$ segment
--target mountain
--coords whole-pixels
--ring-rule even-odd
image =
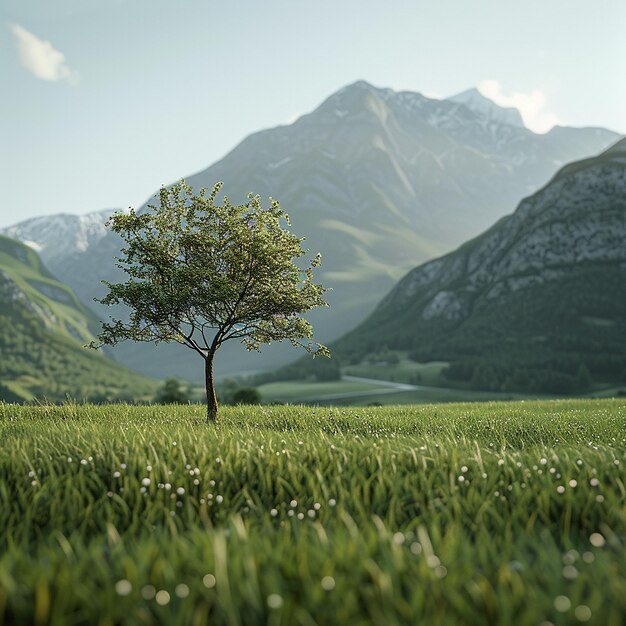
[[[450,250],[515,208],[520,199],[546,182],[563,163],[599,152],[619,137],[606,129],[557,128],[540,136],[521,126],[512,112],[478,100],[481,96],[462,94],[447,100],[432,100],[418,93],[379,89],[361,80],[333,94],[311,113],[303,116],[291,125],[265,130],[247,137],[220,161],[187,179],[195,188],[210,187],[218,180],[225,181],[224,192],[235,202],[245,201],[248,191],[277,198],[291,217],[294,233],[305,236],[311,253],[322,252],[321,282],[334,290],[327,295],[331,308],[311,313],[317,339],[326,343],[363,321],[380,299],[404,273],[417,264]],[[120,249],[120,240],[110,232],[83,251],[53,265],[56,276],[73,287],[85,303],[104,293],[100,280],[119,280],[111,259]],[[118,346],[115,353],[121,361],[154,375],[176,372],[178,376],[199,377],[195,357],[176,347],[161,358],[152,346]],[[256,360],[242,350],[225,347],[220,351],[220,372],[271,366],[294,357],[292,350],[266,350]],[[41,250],[45,262],[50,249],[45,247]]]
[[[67,395],[78,399],[123,398],[134,399],[153,394],[155,383],[121,366],[99,353],[83,348],[84,344],[94,339],[99,327],[95,314],[79,302],[72,290],[51,276],[33,249],[15,240],[0,235],[0,400],[32,399],[65,400]]]
[[[37,217],[25,220],[13,226],[2,229],[5,236],[23,241],[32,247],[41,255],[45,256],[48,263],[60,258],[66,258],[70,255],[84,253],[107,234],[106,221],[117,209],[105,209],[83,215],[76,215],[63,213],[54,215]]]
[[[341,360],[353,361],[385,348],[410,350],[415,361],[451,361],[447,378],[481,388],[566,392],[580,389],[580,380],[623,383],[626,379],[626,138],[596,157],[576,162],[562,168],[546,186],[521,202],[517,210],[481,235],[447,255],[409,271],[366,321],[332,346]]]
[[[6,236],[23,242],[38,252],[46,267],[53,275],[58,277],[78,294],[83,302],[91,304],[94,278],[93,271],[85,270],[83,263],[92,257],[100,242],[107,234],[106,222],[116,209],[106,209],[82,215],[60,214],[37,217],[25,220],[7,228],[0,229],[0,233]]]
[[[264,197],[273,195],[282,202],[292,217],[294,227],[305,233],[311,249],[321,249],[325,259],[327,283],[339,285],[389,280],[399,276],[413,260],[430,258],[439,251],[458,245],[513,209],[522,197],[545,183],[561,164],[602,151],[619,137],[603,129],[558,129],[540,136],[518,125],[494,121],[494,117],[452,100],[433,100],[416,93],[377,89],[362,81],[337,92],[311,113],[292,124],[251,135],[215,165],[187,179],[194,187],[211,186],[217,180],[225,180],[225,192],[237,201],[245,199],[250,189]],[[500,108],[491,102],[491,110]]]
[[[448,101],[463,104],[483,119],[496,124],[505,124],[524,128],[524,123],[520,113],[516,108],[510,107],[500,107],[486,97],[482,95],[478,89],[473,88],[447,98]]]

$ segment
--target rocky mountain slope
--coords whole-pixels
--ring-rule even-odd
[[[450,378],[493,389],[533,389],[543,391],[561,391],[575,388],[576,376],[586,377],[588,371],[594,380],[620,381],[626,377],[626,140],[622,140],[601,155],[565,166],[544,188],[521,202],[514,214],[499,221],[492,228],[450,254],[420,266],[406,275],[364,323],[335,344],[336,353],[346,360],[354,360],[384,347],[412,350],[416,360],[451,360]]]
[[[60,214],[31,218],[9,227],[2,229],[2,234],[11,238],[20,240],[35,249],[41,256],[45,256],[48,266],[57,259],[66,258],[71,255],[82,253],[88,250],[107,234],[106,222],[110,215],[114,213],[117,209],[106,209],[82,215]]]
[[[225,182],[224,192],[234,201],[244,201],[249,191],[277,198],[291,216],[294,233],[306,236],[310,251],[323,253],[320,281],[334,290],[327,295],[331,308],[311,314],[317,338],[325,343],[352,328],[369,314],[385,292],[412,266],[448,251],[514,208],[522,197],[545,183],[563,163],[599,152],[619,137],[606,129],[556,128],[542,136],[525,129],[515,111],[499,108],[474,90],[446,100],[434,100],[417,93],[379,89],[361,81],[339,90],[313,111],[291,124],[251,134],[220,161],[187,179],[195,188],[210,187],[219,179]],[[52,249],[46,245],[41,253],[58,277],[72,286],[85,303],[102,294],[101,279],[118,280],[111,260],[121,245],[116,236],[109,234],[91,243],[87,250],[76,255],[74,250],[64,260],[48,259]],[[272,366],[295,356],[289,351],[266,351],[258,360],[239,349],[222,354],[222,369],[233,370]],[[162,375],[161,359],[153,355],[154,348],[118,347],[120,360],[156,375]],[[197,365],[191,356],[177,349],[164,359],[166,368],[173,368],[182,376],[197,376]]]
[[[65,400],[67,395],[80,400],[86,398],[96,399],[121,397],[134,399],[153,392],[155,383],[122,367],[100,353],[83,348],[84,344],[94,339],[99,327],[95,314],[79,302],[72,290],[52,277],[33,250],[19,242],[0,235],[0,400],[31,399]]]
[[[382,283],[397,277],[411,264],[459,244],[483,230],[496,219],[513,210],[522,197],[545,183],[561,164],[599,152],[618,138],[615,134],[603,129],[556,129],[545,135],[536,135],[516,122],[511,125],[508,110],[503,110],[502,120],[495,120],[493,110],[500,108],[483,98],[491,106],[483,108],[453,100],[433,100],[416,93],[378,89],[360,81],[334,94],[312,113],[302,117],[293,124],[251,135],[218,163],[188,179],[195,187],[210,186],[217,180],[225,180],[225,192],[235,200],[243,200],[249,191],[278,198],[289,212],[295,227],[305,233],[311,249],[320,249],[325,257],[325,281],[339,289]]]

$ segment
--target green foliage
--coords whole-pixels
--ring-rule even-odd
[[[400,359],[397,352],[389,350],[389,349],[386,345],[377,351],[366,355],[363,360],[364,364],[387,365],[399,365]]]
[[[14,392],[6,386],[0,382],[0,402],[13,403],[17,403],[21,402],[25,399]]]
[[[246,382],[239,379],[227,378],[217,384],[216,389],[218,397],[221,403],[229,405],[247,404],[252,405],[261,403],[262,396],[258,389],[249,386]]]
[[[623,501],[626,400],[475,404],[377,409],[307,409],[291,407],[225,407],[220,425],[210,431],[201,426],[200,407],[62,406],[15,407],[0,404],[0,474],[4,477],[0,491],[0,622],[7,624],[162,624],[166,626],[256,624],[458,624],[523,625],[580,623],[620,625],[626,612],[626,563],[623,558],[626,517]]]
[[[313,283],[313,268],[320,264],[319,253],[304,272],[293,262],[305,254],[301,246],[303,240],[282,227],[282,222],[289,224],[288,216],[274,199],[268,208],[263,207],[259,196],[250,195],[247,204],[233,206],[226,197],[221,206],[215,202],[222,183],[216,184],[209,196],[203,188],[196,196],[188,184],[182,181],[170,188],[161,190],[159,207],[151,206],[143,213],[116,214],[110,219],[111,227],[125,242],[118,265],[130,277],[126,283],[108,284],[109,292],[100,302],[107,305],[125,305],[131,309],[129,321],[116,320],[104,324],[99,339],[102,345],[113,345],[123,340],[165,342],[176,341],[195,351],[206,361],[208,416],[214,418],[218,412],[213,385],[212,359],[217,349],[226,341],[234,339],[243,343],[248,350],[258,350],[261,344],[285,340],[316,354],[329,355],[326,346],[312,344],[312,326],[301,315],[314,307],[324,306],[324,286]]]
[[[234,404],[234,395],[240,387],[239,379],[230,378],[226,378],[216,384],[216,391],[219,401],[222,403],[230,405]]]
[[[163,386],[159,389],[155,398],[155,401],[160,404],[187,404],[189,401],[189,395],[181,387],[180,381],[175,378],[169,378],[164,382]]]
[[[325,288],[314,283],[312,269],[320,263],[319,254],[304,273],[292,262],[305,254],[301,247],[302,240],[282,227],[281,221],[289,221],[278,202],[273,199],[269,208],[263,208],[259,196],[251,196],[247,204],[234,206],[225,197],[223,206],[215,203],[221,184],[217,183],[208,197],[204,188],[195,196],[190,186],[182,181],[170,188],[160,190],[160,207],[152,206],[144,213],[115,214],[111,219],[111,228],[127,242],[118,266],[130,276],[126,283],[107,285],[111,292],[100,301],[106,305],[125,304],[132,309],[129,322],[116,321],[104,324],[100,339],[103,344],[114,344],[125,339],[140,341],[177,341],[205,356],[208,351],[215,351],[225,340],[238,339],[249,349],[258,349],[262,343],[287,340],[317,353],[325,353],[325,347],[300,342],[312,338],[312,326],[300,315],[313,307],[326,305],[322,298]]]
[[[239,405],[239,404],[250,405],[257,405],[261,403],[261,395],[257,389],[253,387],[244,387],[239,389],[234,393],[233,398],[233,403]]]

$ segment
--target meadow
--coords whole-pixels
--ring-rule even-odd
[[[359,406],[366,407],[375,404],[387,405],[480,402],[536,399],[537,395],[520,394],[509,392],[481,391],[440,387],[417,387],[413,389],[393,390],[384,379],[380,383],[370,382],[353,382],[345,379],[330,382],[296,381],[285,381],[262,384],[258,389],[264,403],[279,403],[327,406]],[[544,396],[543,399],[552,399],[554,396]]]
[[[217,426],[203,424],[202,406],[19,406],[0,403],[0,625],[207,625],[424,624],[435,625],[474,624],[543,626],[581,623],[620,626],[626,620],[626,471],[626,399],[342,408],[277,406],[223,408]]]

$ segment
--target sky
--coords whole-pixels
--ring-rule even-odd
[[[361,78],[379,87],[420,92],[431,97],[446,97],[475,86],[501,106],[518,106],[529,129],[545,133],[553,124],[606,127],[626,134],[626,2],[622,0],[388,0],[232,0],[2,0],[0,7],[0,228],[34,216],[64,212],[81,214],[97,210],[140,206],[161,186],[208,167],[254,131],[292,122],[342,87]]]

